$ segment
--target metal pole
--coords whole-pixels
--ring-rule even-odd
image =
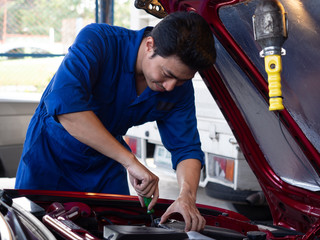
[[[113,24],[113,7],[114,1],[112,0],[96,0],[96,22],[101,23],[107,23],[111,25]]]
[[[96,23],[99,23],[99,0],[96,0],[95,3],[95,19]]]

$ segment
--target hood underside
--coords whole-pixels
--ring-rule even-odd
[[[281,79],[284,109],[280,111],[269,111],[268,82],[268,76],[264,67],[264,59],[260,57],[259,53],[262,49],[254,38],[252,18],[260,1],[220,0],[203,1],[199,0],[161,0],[151,2],[155,4],[162,3],[154,15],[161,17],[176,11],[195,11],[204,17],[210,25],[216,41],[217,59],[215,65],[207,71],[200,73],[230,126],[250,166],[258,179],[269,205],[273,218],[274,224],[313,234],[317,230],[311,228],[317,226],[320,216],[320,167],[320,113],[318,104],[320,100],[318,89],[320,89],[319,72],[317,64],[320,60],[320,20],[319,15],[320,3],[314,0],[305,2],[286,0],[278,1],[283,5],[288,21],[288,37],[283,46],[286,51],[286,55],[282,57],[282,66]]]

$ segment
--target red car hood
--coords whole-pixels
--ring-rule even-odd
[[[320,59],[320,20],[319,16],[320,4],[317,0],[302,3],[298,1],[286,0],[281,1],[288,16],[289,36],[283,46],[287,53],[283,58],[282,84],[284,111],[268,111],[268,77],[264,68],[264,59],[258,56],[261,48],[254,39],[252,23],[252,17],[259,1],[221,0],[159,0],[167,13],[178,11],[195,11],[204,17],[210,25],[216,40],[217,56],[216,64],[209,70],[200,74],[203,78],[226,118],[249,164],[259,181],[268,202],[273,218],[274,224],[294,229],[311,235],[318,231],[320,212],[320,158],[319,154],[320,144],[319,138],[320,128],[319,94],[320,84],[318,78],[320,68],[316,65]]]

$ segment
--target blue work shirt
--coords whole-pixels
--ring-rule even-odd
[[[44,92],[37,109],[31,120],[27,133],[23,151],[16,178],[16,188],[23,189],[36,189],[59,190],[129,194],[126,171],[121,164],[105,156],[71,136],[57,120],[57,115],[91,110],[95,113],[109,132],[119,141],[128,148],[122,137],[130,127],[156,120],[164,146],[171,152],[173,168],[182,160],[190,158],[199,159],[203,165],[203,157],[196,122],[194,100],[194,92],[192,81],[188,81],[170,92],[156,92],[147,87],[141,95],[137,95],[135,83],[135,67],[138,50],[145,33],[148,28],[137,31],[130,30],[105,24],[90,24],[81,30],[57,71]]]

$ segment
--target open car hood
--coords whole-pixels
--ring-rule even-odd
[[[284,110],[280,111],[269,111],[268,82],[268,77],[264,67],[264,59],[259,56],[262,47],[255,41],[254,36],[252,18],[260,0],[245,1],[237,0],[162,0],[156,1],[139,1],[145,2],[146,10],[159,17],[175,11],[194,11],[203,16],[210,25],[216,41],[217,57],[216,64],[208,71],[200,73],[230,126],[249,164],[257,178],[267,199],[272,215],[274,224],[307,233],[309,237],[319,231],[320,203],[320,158],[319,154],[320,146],[320,96],[319,92],[320,86],[319,76],[320,46],[320,2],[316,0],[305,1],[287,0],[279,0],[287,14],[288,24],[288,37],[283,45],[287,55],[282,56],[282,87]]]

